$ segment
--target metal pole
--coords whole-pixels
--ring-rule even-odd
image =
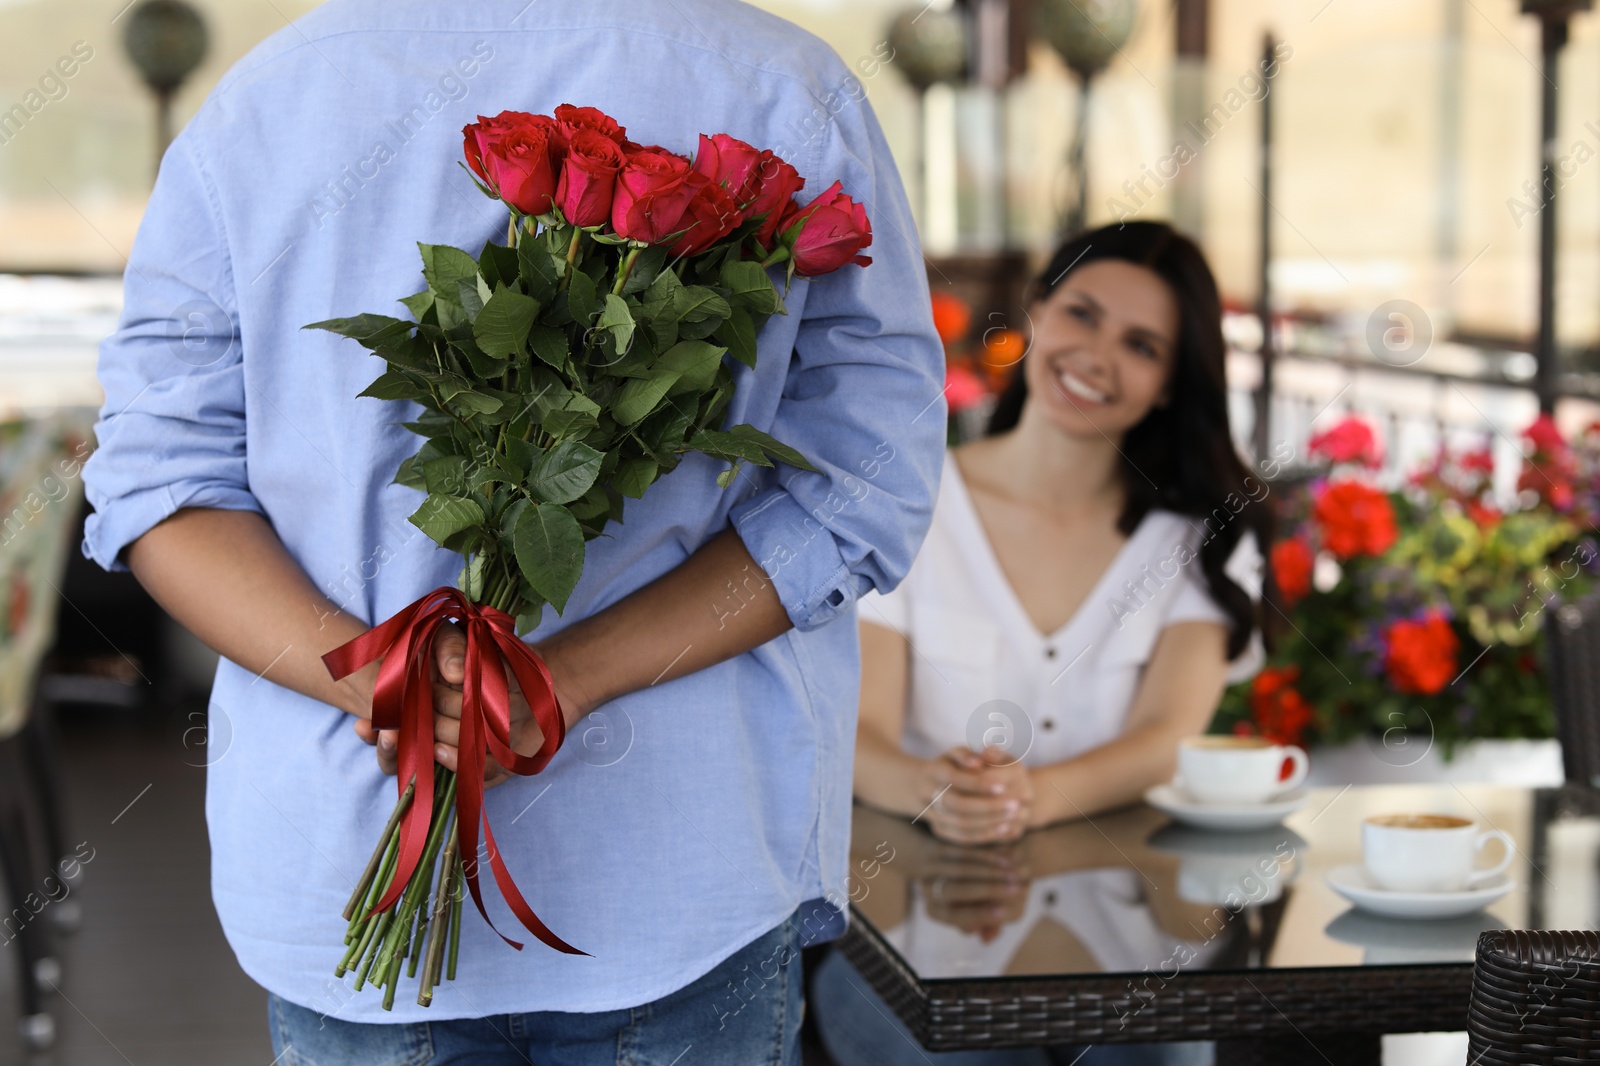
[[[1555,303],[1557,176],[1555,169],[1557,126],[1556,78],[1560,53],[1568,38],[1568,23],[1564,17],[1542,19],[1541,185],[1543,201],[1540,213],[1538,320],[1536,385],[1541,412],[1552,414],[1560,387],[1561,372],[1556,341]]]
[[[1260,186],[1258,313],[1262,333],[1259,351],[1260,379],[1255,398],[1255,422],[1252,435],[1254,457],[1258,459],[1270,452],[1270,422],[1275,356],[1271,303],[1272,219],[1272,114],[1276,93],[1271,90],[1271,77],[1265,72],[1276,70],[1274,37],[1268,32],[1263,41],[1263,76],[1270,82],[1261,101]]]

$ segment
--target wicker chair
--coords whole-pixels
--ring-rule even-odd
[[[1600,594],[1545,611],[1545,634],[1547,639],[1551,696],[1567,781],[1600,787]]]
[[[1505,1064],[1579,1064],[1600,1059],[1600,932],[1578,931],[1501,930],[1484,932],[1479,939],[1468,1017],[1469,1047],[1468,1062],[1478,1066]]]

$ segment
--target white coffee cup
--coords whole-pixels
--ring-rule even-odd
[[[1262,737],[1208,736],[1187,737],[1180,742],[1178,750],[1179,784],[1198,802],[1205,804],[1259,804],[1290,791],[1301,784],[1309,769],[1308,754],[1300,747],[1276,745]],[[1284,759],[1293,760],[1293,766],[1287,779],[1281,777]]]
[[[1422,813],[1375,815],[1364,820],[1362,828],[1363,857],[1367,874],[1379,887],[1394,891],[1419,892],[1452,892],[1467,889],[1507,870],[1514,856],[1514,844],[1507,834],[1497,829],[1480,831],[1472,820],[1452,815]],[[1498,863],[1488,868],[1476,868],[1477,856],[1486,843],[1497,838],[1504,844],[1504,854]]]

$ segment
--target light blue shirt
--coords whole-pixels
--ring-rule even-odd
[[[365,622],[379,621],[456,576],[461,563],[406,522],[421,496],[389,481],[420,440],[398,425],[412,410],[357,395],[383,368],[359,346],[302,324],[361,312],[402,313],[396,300],[423,287],[416,241],[478,248],[505,233],[505,211],[477,193],[460,166],[463,124],[508,109],[547,113],[563,102],[597,106],[622,120],[634,140],[692,153],[699,133],[724,131],[790,159],[814,196],[835,179],[866,205],[874,225],[873,265],[796,283],[761,337],[758,370],[738,368],[728,424],[748,422],[799,448],[822,472],[751,470],[726,492],[713,483],[724,464],[692,454],[588,550],[586,569],[562,619],[549,612],[537,638],[609,605],[674,567],[730,521],[774,584],[796,628],[731,662],[615,700],[579,725],[545,773],[490,790],[487,807],[513,876],[542,920],[593,958],[504,946],[468,907],[460,974],[422,1011],[407,981],[392,1013],[331,977],[345,929],[339,914],[396,796],[344,714],[222,661],[214,684],[207,802],[215,907],[242,967],[264,987],[296,1003],[355,1022],[439,1019],[539,1010],[596,1011],[641,1005],[685,986],[802,905],[815,936],[841,931],[859,663],[854,604],[867,589],[890,589],[905,575],[930,521],[945,437],[942,352],[931,322],[924,269],[900,180],[859,79],[826,45],[781,20],[730,0],[401,0],[332,0],[262,43],[228,73],[166,155],[127,268],[124,317],[100,353],[106,400],[85,482],[92,507],[83,550],[102,565],[179,507],[223,508],[263,513],[317,586]],[[737,625],[738,589],[704,608]],[[520,927],[490,889],[495,922],[514,935]]]

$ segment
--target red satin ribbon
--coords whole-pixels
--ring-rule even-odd
[[[481,821],[492,873],[504,899],[521,924],[549,947],[571,954],[585,954],[551,933],[522,897],[503,862],[483,808],[483,779],[487,749],[504,768],[524,777],[542,771],[565,739],[565,726],[546,663],[515,634],[513,617],[493,607],[471,603],[459,590],[445,585],[428,593],[381,624],[322,657],[335,681],[382,657],[373,698],[373,726],[398,731],[398,792],[415,776],[414,799],[402,820],[396,868],[389,890],[372,910],[379,913],[397,901],[420,862],[431,824],[434,787],[432,667],[432,645],[439,627],[454,618],[465,630],[466,644],[457,783],[458,854],[465,857],[463,874],[477,908],[497,935],[519,951],[523,945],[501,934],[485,911],[478,880],[478,829]],[[544,737],[540,750],[532,757],[521,756],[510,748],[510,704],[508,686],[501,662],[509,663]]]

